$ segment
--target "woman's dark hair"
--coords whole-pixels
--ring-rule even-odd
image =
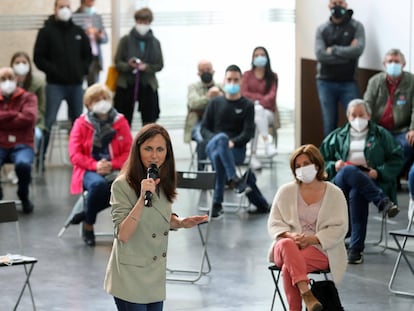
[[[316,166],[317,172],[316,179],[320,181],[326,180],[327,176],[325,169],[324,160],[322,155],[318,148],[312,144],[307,144],[301,146],[294,151],[291,155],[290,160],[290,167],[293,175],[298,183],[300,182],[296,177],[296,168],[295,166],[297,157],[303,154],[307,155],[311,163],[312,163]]]
[[[176,196],[176,189],[177,179],[175,167],[175,162],[171,140],[169,135],[165,128],[155,123],[151,123],[142,127],[136,135],[133,142],[128,158],[123,167],[122,172],[126,177],[128,183],[136,192],[139,196],[141,189],[141,181],[147,177],[147,169],[142,162],[140,151],[140,146],[146,141],[160,134],[164,139],[166,143],[166,147],[167,151],[165,160],[159,169],[159,176],[161,181],[159,186],[167,197],[168,201],[172,203]]]
[[[253,50],[252,57],[252,66],[253,70],[256,66],[253,64],[254,56],[255,52],[259,49],[263,50],[266,56],[267,60],[265,67],[264,80],[265,78],[266,84],[265,91],[268,92],[271,88],[274,83],[276,83],[276,87],[277,87],[278,79],[275,73],[272,71],[270,62],[270,58],[268,52],[265,47],[259,46]]]
[[[31,84],[32,80],[32,64],[30,58],[30,57],[27,53],[22,51],[17,51],[19,52],[14,53],[11,59],[10,63],[10,67],[14,68],[13,67],[13,64],[16,58],[19,57],[24,57],[27,61],[29,65],[29,71],[26,76],[22,86],[25,90],[29,90],[28,89]]]

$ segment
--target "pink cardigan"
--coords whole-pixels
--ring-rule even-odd
[[[82,114],[75,122],[71,131],[69,141],[69,153],[70,159],[73,165],[73,170],[70,190],[72,194],[80,194],[83,190],[83,177],[86,170],[95,171],[97,162],[92,156],[93,139],[94,129],[86,114]],[[121,169],[129,154],[132,143],[132,137],[129,125],[126,119],[122,114],[118,114],[112,126],[116,133],[109,145],[109,150],[113,170],[119,170]]]

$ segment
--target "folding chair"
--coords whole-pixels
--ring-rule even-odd
[[[414,274],[414,267],[407,256],[407,252],[405,248],[407,243],[408,238],[414,238],[414,231],[412,227],[414,217],[413,213],[406,229],[389,231],[389,233],[393,238],[397,246],[398,254],[389,283],[388,288],[390,292],[396,294],[414,297],[414,290],[410,291],[397,290],[393,287],[397,274],[397,272],[400,266],[401,258],[403,257],[409,268],[413,276]],[[398,238],[403,238],[401,244]]]
[[[209,232],[211,220],[211,208],[212,204],[209,204],[209,195],[211,198],[211,193],[214,188],[215,180],[215,172],[208,171],[200,171],[196,172],[177,172],[178,176],[177,181],[177,187],[183,189],[190,189],[199,190],[200,194],[197,206],[200,207],[201,200],[203,192],[206,196],[206,202],[210,207],[208,221],[198,225],[197,227],[201,243],[202,249],[200,261],[200,266],[198,270],[182,269],[171,269],[167,268],[168,275],[166,280],[171,281],[187,282],[192,283],[198,281],[203,276],[207,274],[211,271],[211,265],[207,250]],[[202,226],[206,227],[203,234]],[[207,266],[205,270],[205,262]]]
[[[1,256],[2,260],[0,262],[0,268],[5,268],[17,266],[23,266],[25,274],[25,280],[13,310],[17,310],[19,304],[26,288],[27,287],[29,291],[32,304],[34,310],[36,310],[34,299],[30,282],[30,277],[37,259],[33,257],[28,257],[23,255],[23,248],[21,238],[17,212],[15,202],[13,201],[0,201],[0,223],[9,223],[14,222],[16,226],[16,237],[15,241],[17,241],[19,249],[20,254],[15,255],[11,255]]]
[[[387,214],[381,213],[381,223],[380,234],[378,238],[378,240],[366,241],[365,244],[367,246],[376,247],[380,247],[382,248],[379,252],[375,251],[365,251],[366,254],[384,253],[387,248],[389,248],[388,245],[388,237]],[[374,207],[376,211],[376,207],[372,204],[370,204],[370,207],[374,206]],[[384,240],[384,244],[382,243]]]
[[[281,274],[281,267],[274,265],[272,265],[267,268],[270,270],[275,286],[274,294],[273,295],[271,307],[270,311],[272,311],[274,307],[276,296],[277,294],[280,300],[284,311],[287,311],[287,309],[279,287],[279,281]],[[319,270],[310,272],[309,274],[323,274],[326,281],[327,279],[328,281],[328,273],[330,273],[329,269],[325,270]]]
[[[64,223],[57,236],[60,238],[64,233],[68,227],[72,224],[71,222],[74,216],[79,213],[83,211],[87,193],[86,189],[79,197],[69,214]],[[95,232],[95,236],[106,236],[113,237],[113,232]],[[82,226],[80,226],[80,235],[82,235]]]

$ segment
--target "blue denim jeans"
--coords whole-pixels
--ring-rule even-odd
[[[45,114],[45,125],[47,129],[45,133],[44,150],[45,155],[49,142],[50,132],[52,127],[56,120],[57,116],[62,100],[66,100],[68,107],[68,115],[69,119],[73,122],[82,114],[83,108],[83,89],[81,84],[70,85],[50,84],[46,84],[46,102],[47,102]]]
[[[27,200],[29,193],[29,187],[31,180],[31,175],[32,165],[34,158],[34,152],[33,148],[27,145],[19,144],[12,148],[0,148],[0,167],[2,167],[4,163],[10,162],[14,164],[15,172],[18,179],[18,187],[17,194],[20,200]]]
[[[348,202],[349,218],[350,231],[351,235],[349,248],[358,251],[363,251],[366,234],[368,215],[368,208],[370,201],[377,205],[386,197],[381,188],[376,185],[374,181],[363,172],[355,166],[349,165],[342,168],[337,174],[334,179],[334,183],[340,188],[341,188]]]
[[[115,297],[114,296],[116,306],[118,310],[119,311],[162,311],[162,310],[164,303],[163,301],[156,302],[143,304],[141,303],[135,303],[123,300],[119,298]]]
[[[404,156],[404,163],[401,171],[401,175],[406,173],[410,168],[413,163],[414,159],[414,147],[409,144],[406,138],[406,136],[407,132],[405,132],[401,133],[393,134],[394,138],[399,142],[403,150]]]
[[[324,136],[326,136],[333,130],[337,128],[338,118],[338,103],[341,103],[345,111],[346,111],[349,102],[352,100],[360,97],[360,94],[358,86],[356,82],[335,82],[317,79],[317,87],[321,109],[323,122]]]
[[[111,184],[106,180],[104,176],[92,171],[86,171],[83,180],[83,186],[87,193],[86,201],[84,205],[85,217],[85,222],[88,224],[95,224],[97,215],[100,211],[108,207],[110,198],[110,188]]]
[[[414,199],[414,164],[413,164],[410,169],[408,175],[408,182],[409,194],[411,199]]]
[[[227,181],[232,179],[236,174],[236,165],[242,164],[245,158],[246,151],[246,147],[235,147],[230,149],[228,145],[229,143],[229,137],[224,133],[218,133],[206,144],[206,152],[209,159],[211,160],[213,168],[216,173],[215,186],[213,198],[213,203],[222,203],[224,195],[224,189]]]

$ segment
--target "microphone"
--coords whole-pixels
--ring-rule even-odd
[[[149,168],[147,170],[147,178],[151,178],[154,180],[158,179],[159,177],[159,170],[156,164],[152,163],[151,163]],[[144,206],[148,207],[152,207],[152,193],[151,191],[147,191],[145,192],[144,201]]]

